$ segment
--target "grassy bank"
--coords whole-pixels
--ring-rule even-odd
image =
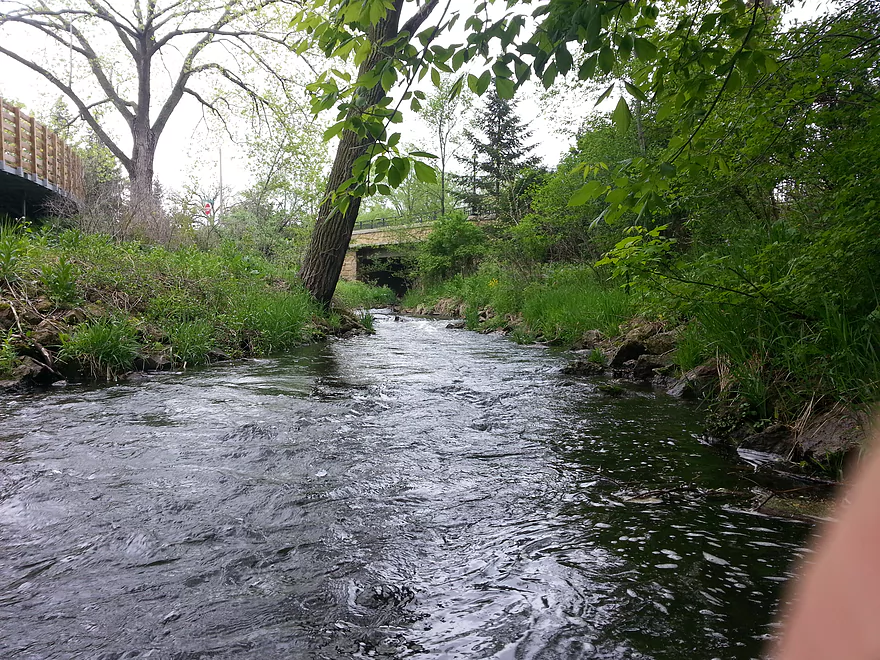
[[[393,291],[387,287],[377,287],[360,281],[346,281],[340,280],[337,285],[334,297],[335,302],[340,306],[347,309],[367,309],[386,307],[397,303],[397,298]]]
[[[711,401],[717,411],[736,418],[721,420],[730,427],[742,421],[757,429],[777,421],[793,425],[813,413],[841,404],[854,409],[864,408],[880,398],[880,353],[877,349],[880,330],[875,318],[849,318],[829,304],[813,317],[792,313],[760,300],[747,304],[716,300],[697,289],[671,297],[668,290],[640,288],[627,295],[619,284],[602,281],[590,267],[546,266],[528,276],[508,267],[484,265],[476,274],[414,289],[402,301],[407,309],[429,309],[441,301],[441,308],[462,310],[471,330],[506,328],[518,342],[544,341],[570,347],[588,331],[597,330],[620,343],[623,323],[636,317],[662,323],[666,330],[675,330],[676,348],[670,359],[681,374],[704,363],[718,364],[718,383]]]
[[[571,345],[587,331],[597,329],[608,335],[617,335],[619,325],[631,317],[638,309],[637,301],[618,287],[601,282],[590,268],[582,266],[549,266],[528,275],[488,263],[473,275],[467,277],[457,276],[444,282],[412,289],[401,302],[405,308],[414,309],[420,305],[430,307],[443,299],[451,299],[465,306],[468,327],[472,329],[486,329],[505,326],[512,329],[512,338],[523,343],[540,340],[562,345]]]
[[[208,252],[189,247],[174,250],[136,242],[116,242],[102,235],[85,235],[77,231],[41,232],[6,225],[0,231],[0,376],[7,379],[23,369],[42,379],[110,379],[132,369],[175,368],[204,364],[212,360],[273,354],[327,334],[351,329],[356,322],[341,310],[326,313],[319,309],[299,285],[294,272],[284,270],[256,254],[241,253],[230,243]],[[357,302],[384,294],[358,287]],[[341,297],[347,305],[355,297],[347,291]]]

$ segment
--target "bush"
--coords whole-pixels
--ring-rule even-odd
[[[455,274],[466,275],[473,272],[486,250],[486,236],[481,228],[467,220],[463,212],[455,212],[440,219],[434,226],[424,243],[419,258],[419,267],[422,275],[430,280],[436,281],[450,277]]]

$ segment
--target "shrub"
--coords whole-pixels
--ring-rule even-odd
[[[442,218],[437,222],[425,241],[419,259],[420,270],[425,277],[434,281],[458,274],[464,275],[473,272],[486,250],[486,238],[482,229],[473,223],[468,221],[462,212],[456,212]]]

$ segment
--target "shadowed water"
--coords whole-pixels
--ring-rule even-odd
[[[151,377],[148,381],[95,388],[78,387],[3,400],[0,412],[0,658],[450,658],[545,659],[603,658],[758,658],[784,581],[810,530],[805,525],[749,514],[725,500],[686,495],[627,500],[634,492],[682,486],[743,489],[747,476],[697,440],[699,412],[663,395],[644,392],[609,399],[591,381],[559,375],[565,356],[541,348],[517,346],[502,338],[446,329],[441,321],[377,318],[378,335],[309,347],[282,358]]]

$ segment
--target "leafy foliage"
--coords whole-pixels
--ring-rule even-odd
[[[422,246],[419,261],[421,271],[428,277],[436,280],[446,278],[456,274],[467,274],[475,268],[479,259],[485,252],[486,237],[481,228],[466,219],[463,213],[457,212],[448,215],[437,222]]]

